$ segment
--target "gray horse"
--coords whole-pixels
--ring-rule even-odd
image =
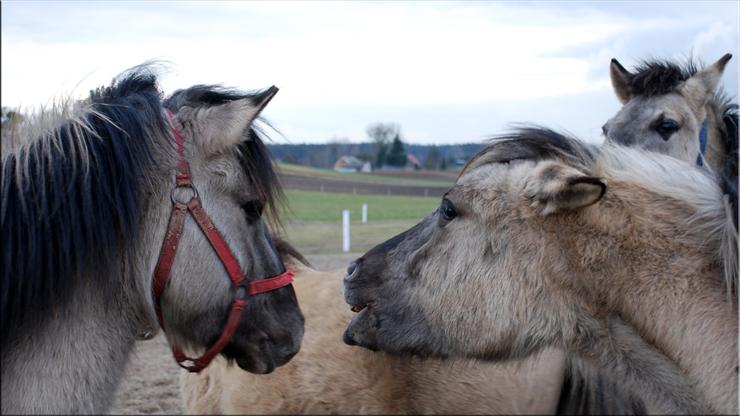
[[[612,59],[610,66],[611,81],[616,95],[624,107],[603,126],[606,142],[638,147],[667,154],[680,159],[706,166],[721,178],[722,186],[729,198],[733,214],[732,218],[736,228],[738,220],[737,199],[738,164],[738,120],[737,107],[719,85],[723,72],[732,55],[726,54],[715,63],[702,69],[691,60],[681,64],[669,61],[655,60],[644,61],[632,71],[625,69],[616,59]]]
[[[170,342],[196,354],[214,344],[225,328],[230,306],[243,292],[231,282],[218,256],[194,219],[186,217],[167,283],[158,301],[153,300],[153,274],[168,226],[168,217],[181,192],[176,192],[174,171],[180,167],[175,144],[176,135],[184,140],[182,157],[189,166],[192,184],[213,227],[221,233],[249,284],[284,272],[283,262],[275,249],[262,214],[265,209],[273,210],[281,194],[268,152],[252,125],[277,88],[251,94],[209,86],[197,86],[176,92],[163,103],[151,66],[139,66],[123,73],[108,87],[91,92],[89,99],[55,111],[30,115],[3,136],[3,143],[18,143],[17,148],[2,150],[2,288],[2,413],[101,413],[107,410],[140,329],[157,327],[157,308]],[[300,348],[304,320],[291,285],[248,298],[232,336],[221,353],[249,372],[266,373],[287,362]]]

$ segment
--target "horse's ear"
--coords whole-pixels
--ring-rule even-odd
[[[578,209],[594,204],[602,198],[606,191],[607,186],[604,180],[593,176],[589,176],[574,168],[557,162],[542,162],[535,168],[523,194],[532,201],[531,206],[543,216],[555,213]]]
[[[624,104],[630,100],[631,96],[630,82],[633,75],[622,66],[617,60],[613,58],[610,64],[610,76],[612,85],[615,93],[620,102]]]
[[[690,78],[685,81],[682,87],[682,92],[686,98],[690,100],[699,106],[703,106],[714,94],[721,80],[722,75],[727,63],[732,57],[731,53],[727,53],[715,63],[700,71],[695,74]]]
[[[201,109],[193,115],[196,119],[194,124],[198,126],[197,131],[197,138],[206,154],[214,154],[236,145],[249,138],[247,132],[250,126],[278,91],[278,87],[272,86],[267,89],[252,96]]]

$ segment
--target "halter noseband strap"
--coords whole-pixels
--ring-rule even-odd
[[[167,110],[175,139],[178,157],[178,164],[175,185],[170,194],[173,205],[166,234],[153,277],[153,298],[159,325],[165,330],[164,321],[159,301],[168,281],[187,214],[190,213],[208,240],[224,266],[235,290],[234,299],[231,304],[230,312],[222,333],[218,340],[200,357],[196,359],[188,358],[174,342],[170,341],[174,357],[181,367],[191,372],[199,372],[206,367],[217,354],[223,349],[233,336],[238,326],[248,296],[271,291],[289,285],[293,280],[293,272],[288,270],[277,276],[256,281],[247,282],[237,260],[224,239],[203,209],[198,193],[192,182],[188,164],[185,157],[184,139],[174,123],[173,113]],[[192,195],[186,203],[175,198],[177,188],[189,189]]]
[[[708,135],[708,120],[705,118],[701,125],[700,129],[699,140],[700,150],[696,163],[699,166],[703,166],[703,163],[706,152],[707,147]]]

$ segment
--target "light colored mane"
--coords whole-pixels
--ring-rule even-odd
[[[692,208],[686,217],[680,219],[686,231],[682,237],[689,246],[709,248],[720,261],[723,267],[723,275],[729,298],[733,296],[733,291],[737,288],[738,272],[737,233],[727,210],[731,210],[728,198],[721,190],[714,175],[705,170],[697,169],[683,161],[661,154],[615,145],[605,145],[593,169],[593,174],[609,180],[625,181],[636,185],[656,194],[685,203]]]
[[[71,121],[84,124],[85,100],[77,100],[69,96],[59,96],[51,99],[51,103],[23,108],[13,109],[14,113],[20,116],[20,120],[15,122],[8,121],[8,126],[3,128],[2,133],[3,144],[13,144],[12,148],[3,145],[3,155],[12,152],[17,152],[20,146],[27,145],[35,140],[51,135],[66,122]]]
[[[2,128],[2,149],[0,155],[4,163],[9,156],[14,155],[18,158],[20,163],[16,164],[15,174],[18,180],[24,180],[29,177],[31,173],[28,169],[30,165],[29,158],[36,157],[39,163],[41,158],[50,158],[52,149],[58,152],[70,162],[75,164],[74,169],[80,169],[84,175],[88,175],[92,161],[88,152],[87,138],[101,139],[91,124],[92,119],[97,118],[123,132],[114,122],[104,114],[96,110],[90,100],[75,100],[70,97],[59,97],[50,104],[30,109],[24,112],[18,111],[22,119],[16,122],[9,122]],[[34,154],[29,148],[37,143],[41,148],[41,152]],[[69,140],[72,146],[62,146],[61,140]]]

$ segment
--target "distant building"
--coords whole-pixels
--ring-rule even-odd
[[[422,166],[418,159],[412,154],[407,154],[406,159],[406,164],[403,166],[399,166],[383,165],[380,170],[387,171],[410,171],[417,170],[422,168]]]
[[[412,154],[408,154],[407,157],[407,168],[411,167],[409,168],[416,170],[421,169],[422,165],[418,159]]]
[[[334,166],[334,170],[340,172],[369,172],[372,170],[370,162],[363,161],[354,156],[346,155],[341,157],[335,162]]]

